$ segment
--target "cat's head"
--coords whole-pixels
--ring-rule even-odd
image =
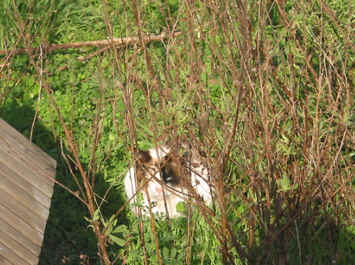
[[[136,156],[137,158],[136,170],[137,172],[137,181],[140,183],[145,182],[147,183],[150,194],[153,194],[157,192],[162,192],[162,186],[159,181],[171,187],[176,188],[180,187],[183,184],[185,177],[188,173],[184,164],[184,159],[177,154],[166,147],[163,146],[158,148],[153,148],[147,151],[138,151]]]
[[[176,208],[177,204],[185,200],[190,196],[197,200],[201,199],[208,204],[211,200],[211,190],[208,183],[208,170],[198,158],[194,157],[192,149],[186,147],[173,149],[164,145],[154,148],[147,151],[135,151],[135,166],[130,169],[125,178],[125,187],[128,197],[131,198],[136,194],[137,188],[143,193],[144,205],[148,207],[148,197],[155,206],[153,210],[157,212],[165,212],[166,208],[172,216],[177,216]]]

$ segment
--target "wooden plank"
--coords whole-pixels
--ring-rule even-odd
[[[55,168],[56,166],[56,161],[51,157],[40,149],[40,148],[33,144],[25,137],[19,132],[7,123],[4,120],[0,119],[0,127],[1,135],[5,137],[11,143],[19,146],[25,149],[29,148],[28,149],[35,153],[37,153],[39,159],[45,166],[46,167],[50,167]]]
[[[18,231],[28,240],[39,246],[41,246],[43,237],[43,231],[42,233],[38,231],[30,225],[25,222],[19,218],[6,208],[4,206],[0,205],[0,218],[2,219],[15,229]]]
[[[12,263],[11,263],[7,260],[6,259],[6,258],[0,255],[0,264],[3,265],[16,265]]]
[[[9,236],[6,232],[2,231],[0,239],[0,242],[13,252],[15,255],[23,260],[28,262],[30,264],[36,264],[37,261],[38,263],[38,259],[36,254],[32,253],[25,247]]]
[[[27,262],[21,258],[16,255],[12,250],[8,248],[6,243],[0,242],[0,247],[2,250],[1,257],[0,261],[4,261],[4,263],[9,262],[9,264],[16,265],[27,265],[31,264]],[[4,254],[4,255],[2,254],[3,252]]]
[[[31,241],[26,239],[22,234],[10,225],[4,220],[1,218],[0,217],[0,222],[1,232],[3,233],[7,233],[10,237],[11,235],[12,239],[16,241],[20,244],[26,247],[32,254],[37,255],[40,253],[41,249],[41,247],[35,244]]]
[[[0,254],[0,264],[3,265],[15,265],[11,263],[8,261],[8,259],[7,261],[5,257]]]
[[[17,196],[24,204],[30,208],[33,207],[44,217],[48,217],[50,202],[50,198],[39,190],[29,182],[21,177],[14,171],[8,167],[0,161],[0,183],[4,183],[3,184],[9,192],[17,194]],[[30,189],[31,193],[26,192]]]
[[[13,152],[8,152],[4,150],[0,146],[0,161],[7,165],[10,168],[16,171],[21,176],[44,193],[50,198],[52,194],[53,190],[53,182],[48,176],[54,177],[56,171],[52,168],[48,168],[44,169],[37,167],[36,163],[29,160],[20,156]]]
[[[49,163],[45,163],[45,161],[41,161],[41,157],[42,151],[38,150],[36,146],[32,144],[26,147],[24,147],[17,143],[17,141],[9,142],[9,139],[11,139],[10,135],[6,135],[4,136],[1,131],[0,144],[2,151],[11,157],[16,158],[24,163],[36,169],[40,169],[42,171],[51,170],[55,170],[56,164]]]
[[[0,163],[2,163],[2,168],[5,166],[11,170],[16,172],[18,176],[22,176],[20,177],[29,184],[47,196],[46,205],[50,205],[50,199],[52,195],[53,191],[53,182],[46,176],[52,176],[55,174],[52,170],[45,172],[41,171],[40,169],[36,169],[31,165],[24,163],[24,161],[14,157],[9,156],[7,153],[0,149]],[[15,181],[21,181],[20,179]]]
[[[55,167],[56,165],[56,161],[46,153],[37,146],[29,141],[27,138],[15,129],[9,125],[4,121],[0,119],[0,128],[1,134],[0,141],[2,137],[2,139],[7,145],[11,147],[15,146],[26,153],[27,152],[32,152],[32,153],[37,155],[38,157],[38,162],[42,164],[45,167]]]
[[[48,195],[52,193],[53,182],[47,176],[55,177],[55,173],[56,161],[48,155],[35,145],[30,142],[22,135],[4,121],[0,119],[0,146],[4,156],[8,159],[11,157],[13,159],[18,163],[22,164],[33,171],[36,172],[39,183],[42,183],[49,188],[48,193],[45,187],[38,187],[42,190],[48,194]],[[35,181],[29,181],[35,185],[39,184]]]
[[[0,139],[0,143],[2,147],[2,149],[8,151],[9,153],[14,152],[16,152],[16,155],[22,157],[26,157],[32,159],[33,162],[35,162],[37,167],[42,168],[51,168],[55,167],[49,159],[47,162],[43,156],[44,152],[42,150],[40,153],[40,149],[35,145],[30,142],[25,138],[24,140],[28,141],[27,145],[25,145],[18,140],[21,138],[16,138],[12,135],[4,134],[4,132],[2,128],[0,128],[1,134]]]
[[[0,119],[0,265],[37,265],[42,243],[52,195],[54,183],[50,178],[55,176],[56,161],[9,125],[4,121]]]
[[[15,265],[17,264],[10,263],[10,261],[6,259],[6,257],[5,253],[3,253],[3,255],[2,256],[1,250],[0,248],[0,264],[3,265]],[[5,249],[1,249],[4,251],[2,252],[5,252]],[[1,248],[1,244],[0,247]]]
[[[30,224],[39,231],[43,231],[46,224],[47,217],[42,217],[35,211],[31,210],[22,203],[27,201],[23,200],[18,200],[20,194],[12,193],[7,192],[7,185],[3,185],[4,183],[3,179],[0,172],[0,204],[9,209],[13,213],[23,220],[25,222]],[[32,205],[38,204],[32,200]],[[29,201],[26,202],[30,203]]]

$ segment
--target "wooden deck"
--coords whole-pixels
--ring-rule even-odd
[[[51,198],[53,191],[53,181],[50,179],[55,177],[56,161],[50,157],[4,121],[0,119],[0,265],[37,265],[50,206]]]

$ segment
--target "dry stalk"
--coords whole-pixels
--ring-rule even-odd
[[[146,44],[153,41],[162,41],[167,38],[172,36],[175,37],[179,36],[182,32],[177,32],[170,34],[163,32],[158,35],[154,35],[137,37],[133,37],[113,38],[106,40],[89,41],[81,42],[77,42],[62,44],[54,44],[46,46],[42,45],[40,47],[32,48],[34,47],[19,48],[7,50],[0,50],[0,56],[7,56],[12,55],[12,56],[20,54],[33,54],[38,53],[42,49],[49,53],[53,52],[57,50],[70,49],[74,49],[86,47],[94,47],[111,46],[117,48],[125,47],[141,43]],[[103,48],[96,52],[102,52],[106,50],[106,48]],[[85,58],[80,57],[79,60],[84,60]]]

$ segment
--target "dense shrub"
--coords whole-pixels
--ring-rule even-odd
[[[352,1],[340,0],[228,1],[68,1],[43,0],[39,1],[3,1],[0,11],[0,105],[0,115],[22,131],[59,160],[58,179],[70,192],[55,195],[42,253],[41,264],[231,264],[350,264],[354,257],[353,191],[354,139],[354,57],[351,21]],[[154,217],[149,220],[132,215],[126,206],[122,183],[123,176],[134,159],[136,148],[146,149],[167,141],[172,144],[187,143],[200,151],[211,172],[211,184],[215,190],[211,216],[206,207],[192,207],[187,216],[174,220]],[[114,38],[137,36],[135,43],[114,46]],[[108,45],[96,47],[93,43],[82,44],[78,49],[72,43],[109,39]],[[149,42],[147,36],[165,34],[160,41]],[[94,231],[98,248],[97,255],[93,235],[84,230],[86,224]],[[83,203],[62,203],[73,196],[80,199]],[[59,240],[65,243],[61,249],[50,249]],[[91,243],[83,243],[88,236]],[[52,46],[65,43],[66,47]],[[58,226],[63,233],[58,236]]]

